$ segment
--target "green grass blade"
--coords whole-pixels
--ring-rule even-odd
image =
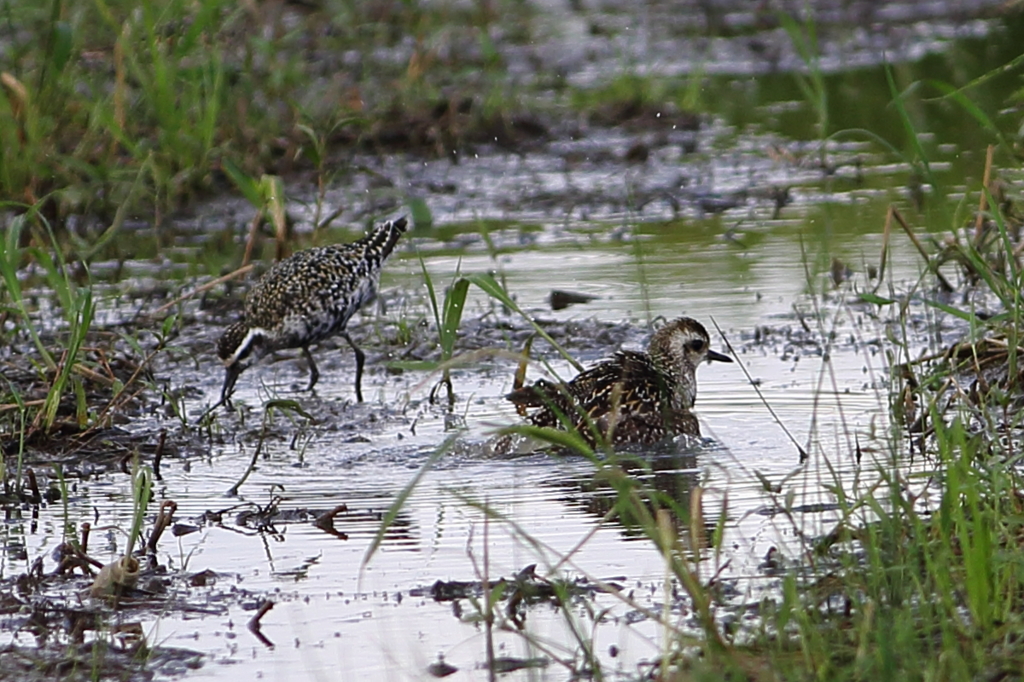
[[[139,466],[136,457],[136,467],[132,477],[133,507],[132,524],[124,556],[131,556],[135,546],[141,536],[145,518],[145,513],[152,496],[152,472],[148,466]]]
[[[464,277],[483,291],[523,317],[537,332],[543,338],[565,359],[578,371],[583,371],[583,366],[545,331],[533,318],[526,314],[493,277],[487,273],[472,273]]]
[[[77,291],[73,300],[74,312],[69,314],[72,320],[69,336],[60,370],[46,397],[43,408],[43,427],[48,432],[55,422],[60,403],[70,380],[81,349],[91,326],[95,310],[91,289],[84,287]]]
[[[594,451],[576,431],[534,426],[529,424],[516,424],[496,431],[500,435],[520,435],[525,437],[542,441],[550,445],[571,450],[583,455],[591,459],[597,459]]]
[[[861,292],[858,296],[864,302],[880,306],[893,304],[897,301],[894,299],[884,297],[868,292]]]
[[[943,92],[945,96],[951,99],[955,102],[976,120],[980,125],[997,139],[1001,147],[1012,155],[1014,151],[1013,147],[1005,138],[1002,132],[986,114],[970,99],[960,90],[945,82],[933,80],[929,80],[928,83],[937,89]]]
[[[922,175],[926,182],[934,188],[938,190],[938,185],[927,156],[921,143],[917,132],[904,103],[905,93],[899,91],[890,64],[886,62],[885,67],[886,78],[889,87],[893,105],[897,112],[898,116],[906,134],[907,141],[914,153],[911,162],[922,169]],[[907,89],[908,93],[917,84],[913,84]]]
[[[463,277],[456,281],[447,294],[445,299],[442,324],[439,333],[443,360],[451,357],[461,321],[470,282]]]
[[[30,212],[12,219],[6,234],[0,240],[0,270],[8,295],[15,306],[19,315],[46,367],[50,371],[56,370],[57,365],[55,359],[42,342],[35,325],[31,321],[22,293],[21,284],[17,274],[20,264],[22,250],[19,246],[21,233],[28,217],[35,212],[34,207]]]
[[[439,331],[443,328],[440,308],[439,307],[435,290],[432,279],[425,265],[425,261],[422,254],[418,254],[419,259],[425,282],[428,292],[428,296],[436,326]]]
[[[263,201],[264,197],[261,191],[259,183],[250,176],[245,173],[229,158],[222,159],[222,167],[225,173],[250,204],[259,210],[264,207]]]
[[[440,369],[443,363],[439,361],[423,360],[395,360],[387,363],[386,366],[392,369],[410,371],[415,371],[432,372]]]
[[[1024,54],[1021,54],[1005,64],[999,66],[972,80],[963,86],[954,91],[958,93],[980,86],[993,78],[1010,72],[1024,65]],[[951,93],[943,96],[943,98],[950,96]]]
[[[382,543],[388,530],[397,517],[408,500],[424,477],[443,456],[449,452],[460,434],[456,432],[449,435],[431,454],[409,482],[398,493],[385,513],[375,535],[365,553],[360,567],[360,571],[364,570]]]
[[[425,200],[419,197],[412,197],[407,200],[407,204],[409,208],[415,229],[430,229],[433,225],[433,216]]]
[[[266,208],[270,216],[278,240],[282,240],[287,231],[287,223],[286,206],[287,200],[283,180],[280,176],[264,174],[261,178],[258,185],[262,201],[261,205]]]
[[[65,21],[58,21],[53,24],[50,39],[48,55],[50,73],[57,77],[64,69],[68,62],[72,53],[73,41],[73,32],[70,24]]]
[[[974,325],[983,325],[984,321],[975,314],[975,313],[957,308],[933,299],[925,299],[925,303],[930,306],[940,310],[948,314],[968,322]]]
[[[109,227],[91,244],[83,245],[79,252],[80,258],[86,262],[90,261],[103,249],[107,246],[123,225],[130,211],[134,206],[144,187],[143,180],[144,175],[152,173],[153,157],[151,152],[145,162],[139,167],[134,181],[125,198],[119,206]]]
[[[204,70],[203,81],[203,95],[200,99],[202,103],[202,114],[198,126],[198,130],[200,134],[203,154],[207,156],[214,146],[223,103],[225,87],[225,77],[223,61],[218,54],[214,54],[210,65]]]
[[[303,409],[300,403],[293,399],[272,399],[264,402],[264,410],[280,410],[286,414],[293,413],[298,414],[307,420],[312,423],[316,421],[312,415]]]

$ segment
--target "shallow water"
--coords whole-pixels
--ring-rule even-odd
[[[429,591],[435,581],[511,577],[532,563],[539,574],[615,582],[634,602],[595,592],[562,611],[545,604],[527,609],[526,633],[494,632],[497,656],[549,658],[549,666],[505,678],[565,680],[570,672],[555,657],[580,665],[577,635],[588,642],[606,670],[633,676],[659,653],[663,633],[643,611],[669,609],[683,628],[693,627],[682,601],[665,592],[665,565],[652,545],[615,523],[601,523],[609,493],[593,485],[593,466],[579,458],[543,455],[492,457],[484,446],[493,428],[515,422],[516,414],[500,397],[510,389],[515,363],[497,357],[454,370],[455,417],[427,400],[434,378],[418,372],[388,373],[383,365],[405,349],[382,342],[398,319],[430,325],[419,255],[439,289],[461,272],[496,271],[521,307],[542,320],[568,324],[563,340],[587,364],[619,347],[643,347],[649,322],[689,314],[708,325],[716,350],[726,348],[713,320],[737,351],[737,364],[700,367],[697,409],[706,441],[656,457],[649,480],[685,506],[699,483],[706,520],[727,513],[723,555],[700,563],[704,578],[720,568],[734,604],[755,603],[776,584],[761,564],[772,547],[793,558],[832,518],[824,485],[862,487],[876,481],[876,467],[888,466],[885,442],[888,368],[881,350],[890,331],[855,294],[876,287],[866,272],[879,264],[886,209],[893,201],[919,224],[947,210],[933,205],[916,214],[906,189],[909,167],[859,140],[830,142],[834,174],[816,167],[803,105],[764,92],[778,74],[757,81],[719,76],[708,85],[716,94],[729,88],[757,102],[742,114],[729,102],[698,131],[665,130],[647,135],[621,128],[587,130],[577,139],[564,137],[524,156],[484,148],[459,163],[395,157],[363,160],[396,183],[382,194],[398,211],[403,197],[424,199],[436,228],[419,226],[404,241],[384,274],[381,297],[388,311],[371,310],[349,325],[369,354],[362,406],[353,404],[351,353],[344,344],[325,343],[315,352],[322,376],[315,397],[303,391],[307,373],[297,353],[281,353],[242,374],[236,395],[239,413],[220,413],[212,435],[165,457],[156,497],[177,502],[177,518],[199,524],[199,532],[160,541],[160,559],[172,571],[215,571],[216,586],[187,590],[191,610],[124,612],[124,620],[141,620],[150,644],[194,649],[207,658],[187,679],[421,679],[439,655],[460,669],[450,680],[487,679],[485,633],[469,602],[436,602]],[[147,292],[185,274],[208,274],[194,263],[213,221],[247,223],[246,207],[228,200],[177,223],[178,240],[160,262],[128,260],[100,319],[112,325]],[[184,404],[193,421],[217,398],[223,376],[209,349],[226,316],[191,300],[185,309],[192,322],[175,342],[183,349],[157,367],[158,382],[195,388]],[[56,546],[64,520],[60,504],[6,518],[0,577],[15,575]],[[83,480],[67,504],[68,523],[128,528],[131,510],[129,477],[116,473]],[[527,331],[525,323],[474,291],[466,310],[465,353],[477,342],[518,353]],[[310,518],[344,503],[332,536],[304,518],[259,532],[239,522],[237,505],[267,505],[277,495],[284,511],[307,510]],[[369,563],[362,565],[383,513],[439,445],[454,432],[459,440],[422,479]],[[256,471],[234,497],[227,492],[243,473],[259,440],[264,400],[293,398],[317,419],[276,415]],[[343,221],[358,223],[383,196],[369,193],[372,175],[355,172],[328,194],[328,203],[347,206]],[[967,132],[932,165],[953,186],[981,173],[980,148]],[[921,261],[901,234],[893,233],[882,296],[920,279]],[[971,52],[972,42],[945,43],[945,21],[936,21],[906,54]],[[551,312],[546,301],[553,288],[595,295],[592,302]],[[113,559],[124,537],[97,529],[92,549],[96,558]],[[262,620],[265,647],[245,627],[263,597],[276,605]],[[621,157],[638,138],[653,150],[643,166],[627,165]],[[157,411],[126,429],[180,428],[174,419]],[[864,76],[829,63],[842,101],[858,99],[838,86]],[[852,269],[851,279],[834,287],[827,272],[834,257]],[[935,347],[934,335],[912,330],[911,353]],[[796,441],[791,441],[748,382],[740,362]],[[940,68],[926,59],[897,67],[915,76]],[[539,342],[533,347],[563,376],[570,369]],[[791,199],[776,218],[773,190],[789,187]],[[34,643],[28,632],[3,630],[0,642]],[[220,525],[199,520],[210,510],[229,510]],[[313,207],[296,203],[294,213],[307,228]],[[776,512],[791,494],[794,516]],[[861,44],[842,64],[860,64]],[[768,495],[756,473],[781,489]],[[184,664],[172,663],[162,673],[184,673]],[[599,624],[588,614],[608,608]],[[797,443],[812,456],[802,465]],[[993,28],[971,24],[972,36]]]
[[[367,404],[352,404],[351,352],[334,344],[316,353],[322,374],[316,397],[304,393],[305,369],[295,353],[269,359],[243,374],[235,397],[241,413],[220,415],[213,443],[177,458],[165,456],[157,497],[178,503],[177,518],[197,520],[206,511],[269,503],[276,495],[283,510],[309,510],[312,517],[343,503],[348,509],[334,524],[347,538],[333,537],[306,520],[275,525],[277,533],[241,528],[229,512],[222,527],[202,524],[201,532],[161,541],[160,558],[172,570],[217,572],[216,586],[191,590],[189,602],[213,614],[148,613],[141,619],[150,642],[202,651],[209,658],[189,679],[320,679],[336,675],[420,679],[439,653],[461,671],[451,679],[485,679],[484,633],[464,599],[461,623],[449,602],[434,602],[429,593],[434,581],[508,577],[535,563],[540,574],[559,563],[556,574],[615,582],[633,593],[634,606],[606,594],[587,597],[589,607],[611,609],[598,628],[580,606],[571,610],[606,669],[636,674],[638,663],[655,658],[662,638],[658,627],[635,606],[660,612],[666,602],[663,561],[648,541],[634,538],[616,523],[599,524],[608,494],[592,487],[593,466],[578,458],[541,455],[494,459],[481,447],[492,427],[515,422],[515,414],[499,397],[510,388],[513,363],[498,360],[456,371],[453,378],[467,429],[457,446],[423,479],[371,561],[360,570],[382,513],[447,434],[444,410],[427,402],[431,382],[419,372],[387,375],[373,350],[364,385]],[[836,345],[829,354],[837,383],[822,382],[823,364],[816,334],[803,334],[791,307],[798,304],[814,320],[804,281],[785,266],[793,251],[790,235],[765,233],[755,254],[739,255],[710,235],[679,239],[674,231],[659,249],[657,235],[643,239],[646,286],[637,284],[636,244],[624,240],[579,250],[571,244],[507,254],[500,264],[521,306],[545,318],[572,321],[634,319],[626,334],[626,346],[643,347],[645,316],[690,314],[720,324],[772,407],[813,458],[801,468],[797,450],[770,416],[736,364],[701,366],[698,411],[707,442],[659,462],[654,484],[688,505],[688,491],[699,482],[705,487],[703,511],[712,521],[725,504],[729,519],[724,545],[730,565],[719,577],[735,588],[735,603],[755,603],[773,583],[758,567],[772,546],[791,556],[801,550],[797,530],[813,535],[822,530],[829,513],[798,514],[796,526],[769,511],[773,504],[753,472],[782,484],[798,506],[827,500],[821,484],[834,482],[824,457],[847,486],[859,470],[872,480],[870,463],[855,464],[849,433],[868,446],[870,428],[885,429],[885,367],[873,343],[883,331],[855,307],[847,306],[848,287],[822,300],[826,331],[837,325]],[[130,482],[115,473],[83,484],[69,506],[70,522],[127,527],[130,521]],[[278,416],[256,471],[235,498],[226,494],[248,464],[259,433],[262,401],[274,397],[295,399],[321,421],[309,427]],[[547,605],[529,609],[526,630],[569,661],[574,658],[574,640],[561,612]],[[31,558],[48,551],[59,536],[60,508],[44,509],[37,529],[8,522],[8,538],[19,537]],[[216,398],[221,382],[220,368],[202,358],[198,368],[177,365],[174,376],[201,389],[204,398],[187,403],[193,420]],[[419,288],[418,262],[411,244],[389,266],[383,297],[401,306],[393,294]],[[551,286],[599,294],[597,301],[556,312],[543,310]],[[498,656],[549,656],[513,632],[495,634]],[[264,595],[276,604],[261,622],[273,649],[261,645],[244,627]],[[442,282],[455,271],[457,258],[427,257],[428,267]],[[567,669],[554,662],[544,671],[520,674],[525,679],[564,679]],[[488,257],[468,255],[460,263],[463,272],[486,269]],[[468,502],[485,504],[517,526],[485,517]],[[466,316],[473,320],[490,306],[474,294]],[[907,257],[895,280],[916,278],[915,262]],[[587,363],[608,351],[592,347],[578,354]],[[24,563],[7,556],[4,573],[24,570]],[[355,327],[365,334],[375,323],[370,315]],[[201,340],[217,331],[204,327],[193,330]],[[554,370],[569,373],[566,363],[551,359]],[[582,543],[568,562],[559,565],[560,557]],[[753,327],[770,327],[755,344]]]

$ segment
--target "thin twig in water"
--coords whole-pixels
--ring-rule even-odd
[[[232,272],[217,278],[187,293],[182,295],[158,308],[152,313],[152,317],[156,317],[160,315],[178,304],[210,289],[222,283],[246,274],[254,268],[254,264],[250,263],[240,267]]]
[[[166,438],[167,434],[166,429],[162,429],[160,432],[152,467],[153,469],[155,479],[159,481],[163,480],[160,472],[160,468],[166,442]]]
[[[251,462],[239,480],[226,493],[231,496],[237,496],[240,488],[255,469],[272,421],[274,410],[285,410],[294,412],[307,419],[310,424],[314,422],[313,417],[302,409],[295,400],[272,400],[264,404],[264,412],[261,431]]]
[[[484,614],[486,645],[486,651],[488,667],[488,678],[490,682],[496,682],[495,655],[493,629],[494,621],[493,604],[489,574],[489,516],[484,516],[483,566],[482,587],[484,602]]]
[[[16,403],[10,403],[0,404],[0,413],[16,410],[20,410],[29,407],[34,407],[43,405],[45,403],[45,399],[37,399],[33,400],[27,400],[20,404]]]
[[[716,330],[721,336],[724,341],[731,356],[735,359],[737,364],[744,374],[752,388],[754,389],[762,403],[785,434],[798,450],[801,463],[807,460],[808,454],[791,433],[771,406],[763,395],[758,386],[751,376],[749,372],[731,344],[728,338],[712,316],[711,320]]]
[[[929,255],[914,232],[908,225],[896,207],[890,207],[893,216],[904,230],[908,237],[922,256],[928,269],[936,276],[943,289],[948,293],[953,292],[955,289],[941,273],[934,261],[932,261]]]
[[[264,217],[265,213],[264,209],[260,207],[250,224],[247,241],[242,263],[244,267],[250,264],[253,249],[257,230]]]
[[[261,631],[261,620],[263,616],[273,608],[275,604],[273,601],[267,600],[261,604],[256,613],[249,621],[247,625],[248,630],[263,644],[269,648],[274,648],[273,642],[266,637]]]
[[[101,427],[107,414],[132,400],[140,394],[146,387],[141,387],[133,393],[129,394],[127,388],[135,383],[159,352],[163,350],[166,344],[165,340],[161,340],[154,350],[150,352],[136,368],[129,378],[123,385],[120,392],[113,396],[94,419],[93,424],[78,436],[78,441],[83,441]]]
[[[342,504],[321,515],[315,520],[314,525],[324,531],[332,535],[341,539],[348,539],[348,535],[336,529],[334,525],[334,519],[339,514],[348,511],[347,505]]]
[[[315,230],[319,231],[327,227],[344,212],[344,207],[338,207],[330,214],[318,222],[316,222]]]
[[[174,513],[177,509],[177,504],[171,500],[166,500],[161,503],[154,526],[146,545],[147,552],[154,555],[156,551],[156,546],[163,533],[173,520]]]
[[[42,503],[42,497],[38,485],[36,474],[32,468],[27,468],[26,473],[29,484],[29,488],[32,495],[31,503],[35,505],[38,505]]]
[[[253,453],[252,460],[239,480],[227,491],[227,495],[232,496],[237,496],[240,488],[245,482],[251,473],[255,470],[262,447],[267,433],[266,422],[264,421],[262,432]]]

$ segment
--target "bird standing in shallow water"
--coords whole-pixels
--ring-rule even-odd
[[[613,444],[651,444],[674,435],[700,436],[698,418],[691,412],[696,396],[696,368],[704,359],[732,363],[729,357],[710,349],[708,335],[703,325],[691,318],[683,317],[668,323],[656,331],[651,340],[647,352],[620,351],[612,358],[586,370],[567,383],[561,384],[540,380],[532,385],[515,390],[505,397],[518,406],[537,409],[529,415],[530,424],[546,427],[564,427],[570,425],[593,447],[598,441]]]
[[[361,378],[365,357],[344,329],[352,315],[375,296],[382,267],[407,225],[405,217],[379,225],[367,235],[353,243],[318,247],[298,252],[276,264],[261,277],[246,297],[242,319],[228,327],[217,342],[217,353],[227,369],[220,402],[227,404],[239,374],[270,351],[300,347],[310,366],[310,380],[307,390],[312,390],[320,376],[308,346],[340,333],[355,352],[356,362],[355,387],[357,400],[362,403]]]

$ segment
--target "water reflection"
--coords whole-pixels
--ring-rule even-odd
[[[557,490],[556,499],[570,508],[580,510],[593,517],[604,520],[615,510],[610,521],[619,528],[624,539],[643,539],[647,538],[642,528],[643,519],[637,517],[638,510],[649,519],[655,517],[657,509],[668,509],[678,528],[689,528],[693,489],[698,485],[701,473],[697,463],[703,449],[699,444],[673,443],[663,443],[643,455],[617,454],[613,463],[602,464],[591,473],[578,473],[546,483]],[[712,522],[703,536],[703,542],[707,541],[714,526]],[[636,504],[642,504],[643,510],[637,509]]]

